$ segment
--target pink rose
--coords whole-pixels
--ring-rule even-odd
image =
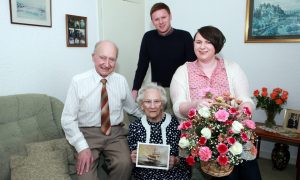
[[[236,142],[236,139],[232,137],[231,137],[227,138],[227,140],[228,144],[232,145],[233,144]]]
[[[243,122],[247,127],[251,129],[255,129],[256,128],[255,123],[254,121],[250,120],[244,120]]]
[[[223,143],[219,143],[221,144],[217,145],[217,149],[220,154],[226,154],[228,151],[228,147]]]
[[[251,116],[251,114],[252,114],[250,109],[247,107],[243,107],[243,111],[247,116]]]
[[[200,147],[199,154],[200,160],[204,161],[208,161],[211,157],[212,155],[212,151],[208,148],[210,147],[205,146],[204,147]]]
[[[226,110],[221,110],[223,109],[219,110],[215,113],[215,117],[218,121],[222,122],[226,122],[228,120],[229,114]]]
[[[192,122],[190,121],[182,121],[178,127],[178,130],[186,130],[192,127]]]
[[[217,160],[219,164],[219,165],[224,166],[228,164],[228,157],[224,155],[219,155],[221,156],[218,156]]]
[[[216,94],[214,90],[215,89],[213,89],[209,87],[207,88],[205,88],[201,89],[200,94],[200,96],[204,98],[208,98],[211,99],[212,98],[214,94]]]
[[[196,116],[197,110],[195,108],[191,108],[188,114],[188,118],[190,119],[194,118],[195,114]]]

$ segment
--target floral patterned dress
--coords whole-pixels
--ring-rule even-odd
[[[136,180],[186,180],[190,179],[191,171],[190,167],[185,163],[185,158],[180,158],[180,164],[175,166],[171,169],[167,170],[155,169],[135,167],[133,170],[133,174]],[[146,128],[144,127],[141,119],[137,119],[136,121],[130,124],[129,129],[129,134],[128,139],[130,151],[136,150],[138,142],[146,142]],[[173,115],[171,121],[166,128],[166,142],[170,147],[170,155],[178,156],[179,151],[178,147],[178,143],[180,138],[180,132],[178,129],[179,122]],[[147,120],[147,122],[150,127],[150,133],[151,131],[149,143],[163,144],[163,138],[161,126],[167,120],[165,115],[161,122],[155,123]]]

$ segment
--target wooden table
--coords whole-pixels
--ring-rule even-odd
[[[296,169],[297,167],[296,176],[296,180],[300,180],[300,132],[297,137],[290,137],[282,135],[278,133],[276,133],[270,132],[260,128],[259,126],[263,126],[265,124],[261,123],[256,123],[256,127],[255,132],[256,133],[258,137],[257,146],[257,158],[259,158],[260,146],[261,140],[262,138],[267,140],[270,141],[279,142],[283,143],[288,144],[298,145],[298,151],[296,163]]]

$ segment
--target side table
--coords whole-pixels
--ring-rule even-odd
[[[255,132],[258,137],[257,146],[257,158],[259,158],[260,147],[261,139],[264,139],[269,141],[278,142],[296,145],[298,146],[298,151],[296,163],[296,169],[297,167],[296,176],[296,180],[300,180],[300,133],[298,133],[296,137],[290,137],[282,135],[281,134],[268,131],[265,130],[259,127],[260,126],[264,126],[264,123],[258,123],[257,121]]]

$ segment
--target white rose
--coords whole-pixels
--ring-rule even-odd
[[[205,129],[204,127],[201,131],[201,133],[206,139],[210,139],[211,137],[211,130],[210,129],[205,127]]]
[[[232,130],[234,134],[237,134],[241,132],[241,128],[242,130],[244,128],[242,124],[241,123],[237,121],[233,121],[232,126]]]
[[[205,118],[209,118],[211,116],[210,113],[209,108],[207,107],[203,107],[199,109],[198,112],[201,116]]]
[[[229,150],[233,155],[237,155],[242,153],[243,149],[242,143],[241,145],[237,140],[229,149]]]
[[[188,147],[190,143],[188,139],[185,138],[187,137],[182,137],[179,142],[179,146],[184,149],[185,148],[187,148]]]

